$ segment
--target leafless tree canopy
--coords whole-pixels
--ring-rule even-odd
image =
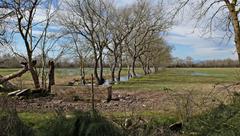
[[[238,0],[200,0],[196,1],[190,0],[180,0],[176,2],[178,3],[177,7],[174,11],[175,15],[174,13],[175,18],[177,16],[179,12],[185,8],[188,8],[188,12],[192,12],[194,14],[192,14],[195,19],[197,19],[196,23],[196,27],[199,26],[204,25],[205,33],[212,33],[213,31],[220,30],[221,30],[227,33],[220,35],[224,38],[231,40],[232,37],[234,37],[235,47],[239,57],[239,62],[240,60],[240,36],[239,15],[239,11],[240,1]]]
[[[47,72],[47,62],[50,60],[58,60],[66,53],[68,57],[73,56],[79,62],[80,68],[80,76],[84,85],[84,80],[86,63],[94,68],[94,75],[96,80],[99,85],[105,83],[104,72],[104,65],[109,64],[111,71],[111,77],[113,82],[120,79],[122,67],[127,66],[131,67],[131,75],[136,77],[135,67],[141,65],[146,74],[150,74],[150,68],[153,67],[156,69],[169,60],[171,49],[164,41],[164,34],[172,25],[169,19],[162,2],[157,3],[151,0],[145,1],[141,0],[125,7],[118,7],[113,1],[109,0],[101,1],[103,0],[74,0],[70,1],[66,0],[62,1],[57,10],[53,5],[53,0],[10,0],[10,1],[0,1],[0,10],[6,12],[1,12],[0,17],[0,38],[1,44],[8,48],[18,58],[25,60],[28,64],[28,69],[31,73],[35,88],[46,88]],[[9,44],[5,44],[8,40],[5,36],[11,34],[16,37],[20,35],[23,45],[15,43]],[[40,11],[44,19],[39,20],[38,16]],[[24,48],[26,53],[16,50],[20,48]],[[154,51],[159,51],[154,55],[150,53]],[[37,66],[41,66],[41,71],[37,70]],[[55,27],[55,32],[49,31]],[[117,71],[117,79],[115,75]]]

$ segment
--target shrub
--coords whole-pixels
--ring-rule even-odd
[[[118,136],[123,135],[120,129],[111,122],[107,120],[107,119],[103,117],[97,112],[77,112],[71,116],[67,118],[64,114],[61,113],[56,115],[56,117],[49,122],[46,122],[45,128],[41,128],[39,135],[44,136]]]
[[[3,97],[1,97],[0,100],[0,136],[30,136],[34,135],[32,129],[24,124],[20,119],[17,113],[15,108],[14,107],[14,103],[7,98]]]
[[[235,136],[240,134],[240,96],[235,94],[232,104],[226,105],[222,104],[220,105],[216,108],[212,110],[208,113],[203,114],[196,117],[193,117],[190,121],[185,123],[184,132],[186,134],[190,135],[209,136]]]

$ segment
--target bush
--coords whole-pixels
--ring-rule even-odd
[[[240,97],[239,95],[235,95],[232,104],[226,105],[222,104],[220,105],[216,108],[212,110],[208,113],[192,118],[189,122],[185,123],[184,132],[186,134],[190,135],[209,136],[235,136],[240,134]]]
[[[0,136],[30,136],[34,135],[32,129],[24,124],[20,119],[18,115],[14,106],[13,102],[12,102],[6,98],[1,97],[0,100]]]
[[[176,135],[176,133],[171,131],[169,128],[169,125],[177,121],[173,118],[163,116],[153,115],[154,117],[151,116],[151,118],[143,118],[140,116],[136,115],[132,115],[127,117],[121,118],[117,118],[113,119],[121,128],[125,133],[125,135],[130,136],[170,136]]]
[[[120,129],[111,122],[106,119],[107,118],[102,117],[99,113],[95,112],[77,112],[72,116],[68,118],[64,115],[62,113],[58,114],[55,118],[50,121],[46,122],[46,124],[43,129],[41,127],[40,131],[39,135],[44,136],[118,136],[123,135]]]

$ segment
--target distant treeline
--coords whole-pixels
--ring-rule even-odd
[[[202,67],[206,68],[217,67],[240,67],[238,66],[238,62],[239,61],[230,59],[216,60],[209,60],[194,62],[192,58],[190,57],[186,57],[185,59],[173,58],[171,63],[167,66],[170,68],[178,67],[176,68],[195,67]],[[20,63],[25,60],[23,60],[19,57],[14,56],[10,54],[7,54],[0,56],[0,68],[20,68],[21,66],[21,64]],[[77,59],[62,58],[56,62],[56,67],[61,68],[78,68],[79,66],[79,60]],[[88,67],[93,67],[93,62],[90,60],[86,60],[85,66]],[[37,58],[34,59],[37,60],[37,66],[41,67],[41,60]],[[106,62],[103,63],[104,67],[109,67],[110,64]],[[127,67],[127,64],[123,63],[123,67]],[[137,64],[137,67],[140,67],[140,64]]]
[[[14,56],[10,54],[6,54],[1,56],[0,57],[0,68],[18,68],[22,67],[20,63],[25,61],[21,58],[16,56]],[[61,68],[75,68],[79,67],[79,63],[78,60],[73,60],[69,61],[71,60],[66,58],[65,59],[61,59],[57,61],[56,66],[56,67]],[[37,58],[33,59],[37,61],[37,67],[40,67],[41,65],[41,60]],[[91,67],[92,64],[90,63],[84,64],[88,67]]]
[[[13,56],[9,54],[4,54],[6,55],[0,56],[0,68],[17,68],[21,67],[20,60],[19,62],[20,58]]]
[[[24,60],[20,57],[15,56],[10,54],[7,54],[0,56],[0,68],[21,68],[21,62],[24,62]],[[58,68],[78,68],[81,66],[79,66],[80,64],[79,59],[69,58],[63,57],[56,61],[55,66]],[[93,60],[90,58],[86,58],[85,63],[85,67],[93,67]],[[41,67],[42,63],[40,58],[38,57],[36,57],[33,59],[37,61],[37,67]],[[104,62],[103,65],[104,67],[108,67],[111,65],[107,62]],[[123,62],[123,67],[127,67],[127,63],[125,62]],[[136,65],[138,67],[140,67],[139,61]],[[53,60],[50,58],[48,58],[48,60]]]
[[[217,67],[239,67],[239,64],[237,60],[233,60],[229,58],[230,59],[216,60],[210,60],[200,61],[194,62],[192,58],[190,57],[186,57],[186,59],[184,59],[174,58],[173,61],[168,67],[177,67],[181,68],[188,67],[197,67],[195,68],[200,67],[206,68]]]

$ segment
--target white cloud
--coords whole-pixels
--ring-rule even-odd
[[[211,37],[209,38],[208,36],[202,37],[202,30],[199,28],[194,28],[191,22],[189,23],[181,24],[173,27],[170,31],[168,36],[166,38],[167,42],[171,44],[172,45],[179,46],[180,49],[182,47],[180,46],[189,47],[190,53],[188,51],[184,52],[183,51],[181,55],[179,54],[172,54],[175,56],[184,56],[183,54],[189,55],[196,59],[221,59],[228,58],[237,59],[237,55],[236,54],[234,44],[232,39],[230,42],[226,42],[228,41],[222,39],[222,35],[225,33],[220,31],[216,32],[213,32]]]
[[[227,39],[223,39],[223,37],[226,33],[225,31],[221,31],[221,30],[218,25],[218,28],[204,35],[202,34],[208,29],[205,24],[212,13],[218,9],[218,7],[222,5],[224,3],[218,3],[220,4],[214,6],[207,15],[201,22],[197,22],[192,16],[194,11],[193,9],[194,5],[189,5],[185,7],[182,14],[178,15],[176,20],[179,24],[175,25],[170,31],[168,36],[166,38],[167,42],[171,44],[176,46],[181,49],[182,48],[181,53],[180,55],[178,51],[174,51],[174,53],[178,53],[179,54],[174,54],[172,55],[181,57],[184,56],[189,55],[196,59],[221,59],[228,58],[237,59],[237,56],[233,38],[228,42],[228,40]],[[226,11],[222,12],[220,12],[219,16],[218,14],[218,19],[222,18]],[[213,25],[217,25],[219,24],[219,20],[215,20],[214,19]],[[170,0],[169,2],[177,3],[176,2],[178,1],[174,0]],[[200,24],[195,29],[196,22]],[[182,51],[183,49],[188,50],[186,51]],[[191,1],[194,2],[199,2],[197,1]],[[171,6],[169,7],[173,7],[175,6]]]
[[[124,6],[132,4],[138,0],[116,0],[117,5],[120,6]]]

